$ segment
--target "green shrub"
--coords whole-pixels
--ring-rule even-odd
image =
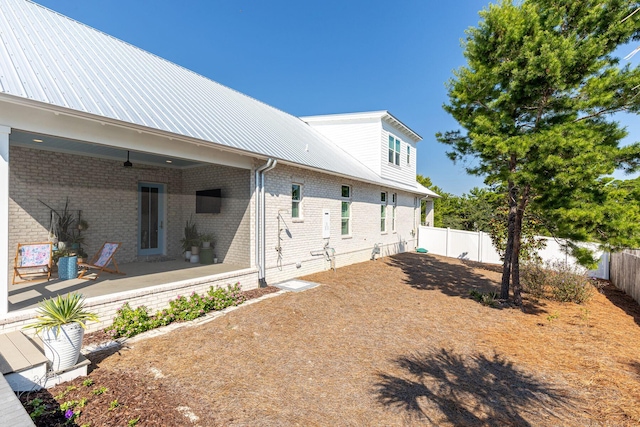
[[[135,309],[135,310],[130,307],[129,303],[125,303],[117,312],[116,316],[113,321],[112,325],[105,329],[105,331],[115,338],[122,337],[131,337],[154,328],[153,324],[153,320],[149,315],[148,310],[145,306],[141,306]]]
[[[242,304],[246,299],[241,290],[239,283],[232,285],[228,285],[226,289],[217,287],[215,288],[211,287],[207,293],[207,300],[205,307],[208,311],[215,310],[220,310],[234,305],[236,306]]]
[[[469,293],[470,297],[486,306],[493,307],[498,307],[498,301],[499,295],[495,292],[489,292],[485,293],[474,290],[470,290]]]
[[[114,338],[123,337],[131,337],[154,328],[167,325],[176,321],[184,321],[193,320],[204,315],[208,312],[216,310],[221,310],[230,306],[242,304],[246,299],[242,293],[239,283],[223,288],[211,286],[206,295],[202,296],[194,292],[189,297],[179,296],[174,300],[169,301],[169,307],[159,311],[150,316],[146,307],[142,306],[133,310],[127,302],[118,310],[111,326],[104,330]]]
[[[544,265],[537,263],[528,263],[521,266],[520,273],[521,284],[524,291],[530,294],[536,298],[545,298],[546,296],[545,291],[547,287],[547,276],[549,272]]]
[[[581,268],[562,262],[557,261],[555,262],[548,262],[544,265],[536,264],[525,264],[521,270],[521,281],[524,291],[529,293],[535,297],[542,298],[564,302],[584,303],[590,299],[593,293],[593,287],[592,282]]]
[[[193,293],[188,299],[183,296],[179,296],[174,300],[169,301],[169,308],[166,312],[173,314],[173,318],[178,321],[184,321],[193,320],[201,316],[205,313],[203,306],[202,297],[195,293]]]
[[[29,414],[32,420],[35,420],[46,413],[48,407],[41,398],[35,398],[27,403],[27,406],[31,406],[32,410]]]
[[[579,277],[569,278],[565,281],[560,282],[552,288],[553,295],[553,299],[563,302],[573,302],[579,304],[587,301],[592,297],[593,291],[593,287],[587,277]]]

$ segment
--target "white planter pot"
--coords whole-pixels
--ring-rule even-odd
[[[185,258],[188,262],[190,259],[192,254],[191,251],[185,251]]]
[[[210,242],[202,242],[202,248],[210,248]]]
[[[199,260],[199,255],[192,255],[190,258],[190,262],[195,264],[199,263],[200,259]]]
[[[197,246],[192,246],[191,251],[192,255],[198,255],[199,253],[199,247]]]
[[[71,323],[60,326],[60,328],[46,329],[42,330],[42,338],[44,345],[45,355],[50,362],[53,371],[59,371],[70,367],[76,364],[79,356],[84,334],[84,330],[79,323]]]

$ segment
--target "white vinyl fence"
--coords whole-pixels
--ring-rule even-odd
[[[429,253],[468,260],[501,265],[502,261],[488,234],[483,232],[474,232],[452,229],[420,226],[418,237],[418,247],[427,249]],[[546,247],[538,252],[543,261],[562,261],[574,265],[577,261],[563,250],[563,242],[549,237],[540,237],[546,240]],[[599,251],[600,259],[597,270],[589,270],[589,276],[609,280],[609,253]],[[597,251],[597,245],[587,244],[586,246]]]

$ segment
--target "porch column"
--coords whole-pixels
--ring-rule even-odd
[[[9,229],[9,135],[11,131],[10,127],[0,125],[0,317],[4,316],[8,314],[8,275],[9,251],[8,249],[9,243],[8,235]]]

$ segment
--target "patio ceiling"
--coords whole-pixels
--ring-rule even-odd
[[[19,130],[13,129],[10,135],[10,144],[22,147],[80,155],[119,161],[125,162],[127,158],[127,150],[108,146],[73,140]],[[158,155],[151,153],[131,150],[129,158],[134,165],[139,164],[150,165],[160,167],[187,168],[202,165],[206,163],[192,161],[174,157],[170,157]]]

